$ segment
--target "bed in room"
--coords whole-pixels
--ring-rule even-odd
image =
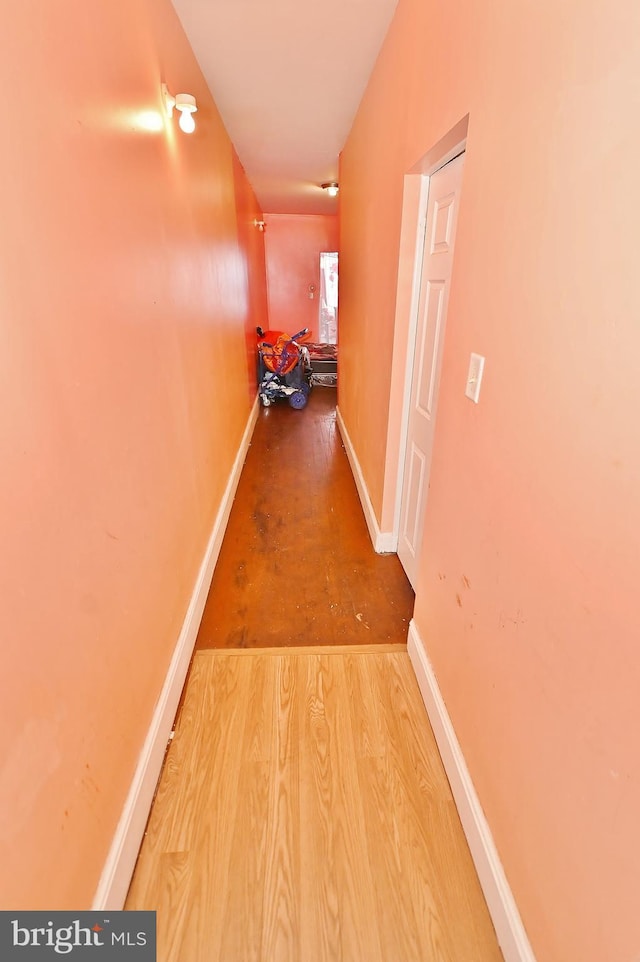
[[[337,386],[337,345],[333,344],[304,341],[303,346],[308,350],[312,374],[312,383],[327,386]]]

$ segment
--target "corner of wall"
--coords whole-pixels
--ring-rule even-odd
[[[398,540],[393,531],[381,531],[377,519],[363,474],[351,440],[343,420],[339,408],[336,408],[336,416],[339,429],[351,467],[371,540],[376,553],[394,553],[397,549]]]

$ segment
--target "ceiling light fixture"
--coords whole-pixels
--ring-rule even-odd
[[[198,109],[195,97],[189,94],[183,93],[175,95],[171,95],[166,84],[162,84],[162,91],[168,116],[172,118],[174,108],[180,112],[179,125],[183,132],[188,133],[192,133],[195,129],[195,120],[193,115]]]
[[[259,231],[264,232],[266,228],[266,224],[264,220],[262,220],[254,219],[253,224]]]
[[[337,196],[339,191],[339,184],[336,182],[329,182],[327,183],[323,183],[321,186],[322,189],[327,191],[328,195],[333,198]]]

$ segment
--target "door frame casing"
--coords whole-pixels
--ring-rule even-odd
[[[443,137],[405,174],[399,251],[392,369],[381,525],[382,530],[392,530],[391,543],[396,552],[399,540],[403,480],[409,421],[411,392],[411,382],[416,345],[422,258],[424,249],[426,220],[430,176],[466,149],[469,116],[467,115]]]
[[[412,311],[408,342],[406,387],[409,393],[409,406],[406,427],[402,472],[400,477],[398,556],[414,589],[418,580],[424,535],[442,364],[446,337],[448,305],[454,258],[454,250],[465,155],[463,148],[454,158],[445,162],[429,176],[422,176],[421,203],[426,205],[426,215],[420,218],[420,248],[416,253],[413,290],[417,303]]]

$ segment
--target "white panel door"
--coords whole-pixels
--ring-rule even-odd
[[[452,266],[456,224],[464,153],[431,175],[429,184],[424,249],[420,271],[417,326],[411,383],[410,406],[401,503],[398,554],[411,584],[416,587],[422,542],[435,423],[449,289]]]

